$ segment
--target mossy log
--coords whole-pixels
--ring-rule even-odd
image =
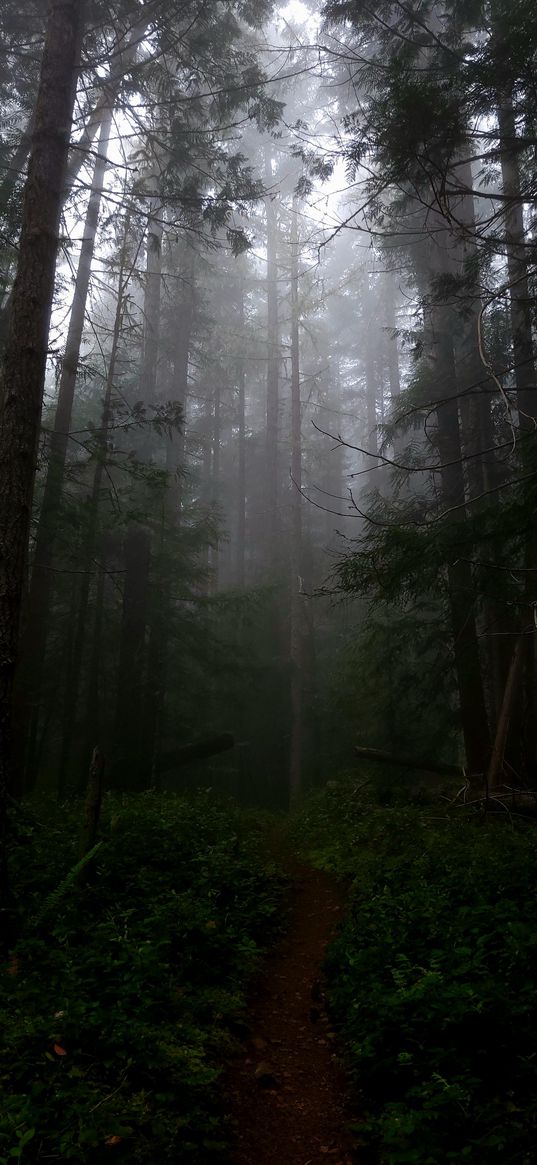
[[[393,754],[380,750],[358,746],[354,747],[354,753],[357,758],[410,769],[417,771],[425,771],[437,775],[456,776],[464,780],[465,774],[460,766],[451,765],[437,760],[422,758],[414,758]]]
[[[183,766],[192,762],[210,757],[233,748],[235,743],[233,735],[229,733],[224,733],[219,735],[205,738],[182,747],[164,753],[160,760],[160,771],[165,772]]]

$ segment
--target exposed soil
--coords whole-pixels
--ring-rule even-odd
[[[231,1066],[228,1076],[229,1107],[235,1132],[235,1145],[230,1161],[238,1165],[352,1165],[351,1139],[344,1129],[349,1117],[345,1109],[345,1081],[322,998],[321,969],[325,950],[341,916],[342,902],[335,879],[306,866],[287,863],[293,886],[288,930],[268,957],[249,1012],[250,1037],[245,1041],[244,1052]]]

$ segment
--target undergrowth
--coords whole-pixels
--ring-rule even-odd
[[[101,845],[95,850],[93,867],[74,875],[80,808],[18,817],[13,859],[15,887],[24,908],[22,937],[0,979],[0,1007],[3,1029],[0,1056],[0,1163],[69,1160],[92,1165],[111,1155],[120,1162],[204,1162],[218,1158],[224,1140],[217,1087],[220,1068],[243,1022],[244,990],[259,955],[277,921],[282,885],[276,871],[263,860],[257,823],[204,797],[190,800],[149,795],[120,804],[110,801],[105,807]]]
[[[384,1165],[444,1165],[449,1161],[475,1165],[531,1165],[537,1158],[537,834],[534,826],[507,819],[484,821],[459,809],[444,818],[439,809],[388,808],[365,802],[348,781],[312,799],[293,826],[295,837],[314,862],[352,881],[349,914],[327,958],[328,995],[333,1016],[347,1049],[350,1070],[364,1116],[356,1134]]]

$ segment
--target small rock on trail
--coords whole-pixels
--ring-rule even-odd
[[[264,972],[251,1006],[249,1021],[252,1036],[245,1043],[243,1053],[230,1068],[227,1080],[228,1106],[235,1131],[235,1144],[230,1160],[236,1165],[352,1165],[351,1141],[344,1128],[349,1117],[345,1110],[346,1082],[334,1049],[333,1037],[323,1005],[319,981],[325,951],[341,915],[341,899],[334,879],[322,872],[294,863],[289,870],[294,888],[289,928],[266,961]]]

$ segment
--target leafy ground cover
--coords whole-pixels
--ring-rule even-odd
[[[17,818],[18,840],[13,854],[15,884],[25,913],[21,940],[0,977],[0,1008],[3,1029],[0,1054],[0,1163],[72,1160],[90,1165],[110,1156],[120,1162],[205,1162],[218,1156],[223,1142],[217,1085],[220,1067],[243,1020],[245,986],[278,918],[283,881],[263,858],[258,826],[250,819],[203,796],[193,800],[149,795],[121,803],[110,801],[105,808],[101,845],[92,871],[74,879],[80,809]]]
[[[438,820],[438,810],[381,807],[363,802],[363,793],[355,794],[351,783],[345,781],[313,799],[294,824],[294,835],[316,863],[352,881],[350,912],[329,954],[326,967],[331,1010],[347,1049],[350,1069],[365,1117],[360,1130],[364,1143],[384,1165],[443,1165],[447,1162],[467,1162],[473,1165],[529,1165],[537,1160],[537,832],[533,825],[458,816]]]

